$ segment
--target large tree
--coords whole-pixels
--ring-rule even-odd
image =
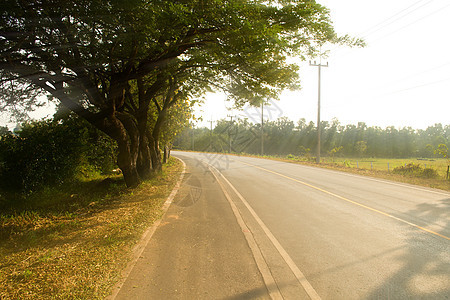
[[[315,54],[318,45],[339,40],[332,28],[327,9],[311,0],[284,1],[232,0],[128,0],[80,0],[74,1],[52,0],[3,0],[1,4],[0,43],[0,67],[3,82],[26,82],[17,86],[43,91],[117,141],[119,151],[117,160],[128,186],[135,186],[144,178],[160,168],[159,140],[168,112],[178,101],[192,99],[209,88],[223,89],[239,105],[249,102],[256,104],[264,97],[275,97],[282,89],[298,87],[297,67],[286,62],[288,55],[306,56]]]

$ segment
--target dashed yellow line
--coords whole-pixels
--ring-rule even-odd
[[[369,210],[404,223],[421,230],[448,240],[450,240],[450,237],[441,234],[410,222],[394,216],[390,214],[368,206],[333,193],[302,181],[285,175],[277,172],[260,167],[249,163],[241,162],[242,163],[249,166],[271,173],[279,176],[296,182],[329,195]]]

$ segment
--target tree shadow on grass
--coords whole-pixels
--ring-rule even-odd
[[[31,195],[15,195],[23,199],[16,202],[10,201],[0,212],[0,246],[9,247],[5,245],[13,240],[15,244],[28,248],[38,246],[44,240],[54,246],[60,244],[71,242],[73,239],[77,239],[86,228],[79,221],[88,217],[99,211],[111,209],[119,204],[114,199],[127,191],[122,178],[108,178],[104,180],[94,180],[87,182],[79,182],[60,188],[50,188],[42,190]],[[46,199],[50,197],[54,199]]]
[[[28,193],[9,191],[0,191],[0,213],[3,215],[18,215],[24,212],[31,211],[37,212],[41,214],[56,214],[67,211],[72,212],[89,205],[93,201],[101,200],[105,198],[109,195],[120,194],[127,190],[123,178],[117,176],[84,181],[76,181],[59,186],[51,187],[44,187],[37,191]]]

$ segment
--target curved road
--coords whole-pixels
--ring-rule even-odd
[[[450,193],[329,170],[294,164],[255,158],[201,153],[173,152],[175,156],[185,161],[191,171],[209,173],[208,189],[214,189],[227,199],[230,205],[222,208],[224,215],[229,210],[234,212],[233,223],[238,223],[241,229],[232,234],[237,240],[247,241],[246,247],[256,263],[255,267],[261,274],[262,279],[253,278],[255,286],[260,279],[265,283],[267,295],[276,299],[450,299]]]

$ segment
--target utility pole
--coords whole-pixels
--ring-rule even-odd
[[[233,118],[237,116],[232,116],[228,115],[226,116],[230,118],[230,126],[228,126],[228,130],[229,144],[229,151],[227,152],[231,153],[232,147],[232,143],[230,130],[233,123]]]
[[[195,151],[195,141],[194,143],[195,135],[195,128],[193,123],[192,132],[192,151]]]
[[[317,66],[318,68],[318,104],[317,125],[317,150],[316,163],[320,163],[321,147],[321,129],[320,125],[321,119],[320,121],[321,95],[321,67],[328,67],[328,61],[326,65],[322,65],[320,61],[318,65],[315,60],[313,65],[310,60],[310,66]]]
[[[264,126],[263,112],[264,102],[262,102],[261,105],[261,156],[265,155],[264,154],[264,137],[263,124]]]
[[[212,120],[208,121],[210,124],[210,151],[212,151],[212,123],[215,122],[211,119]]]

